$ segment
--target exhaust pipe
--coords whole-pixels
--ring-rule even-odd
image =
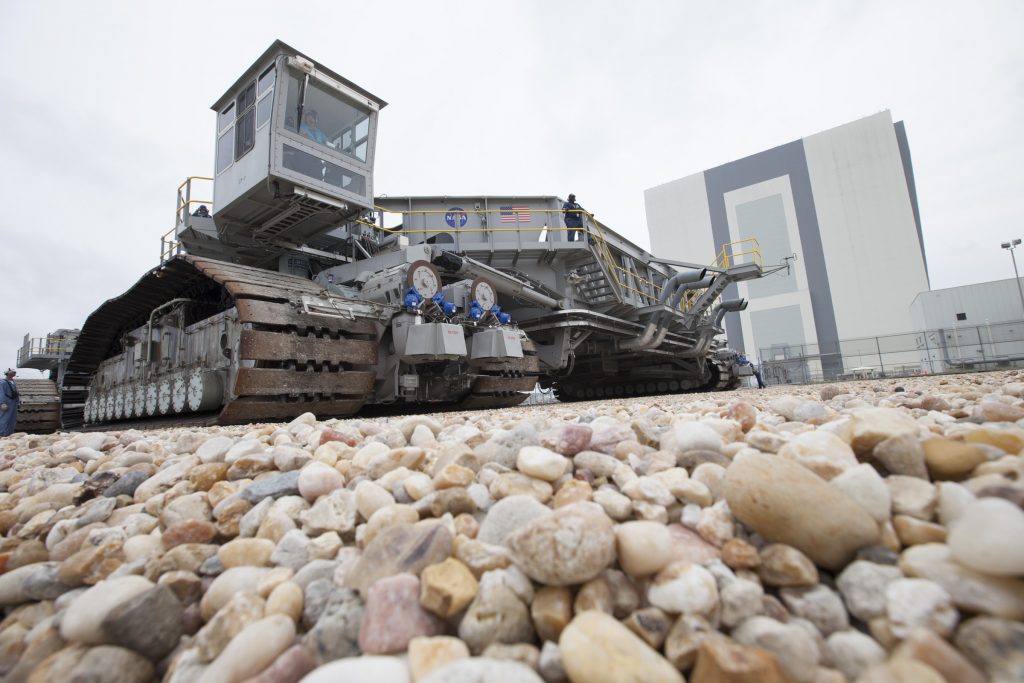
[[[706,267],[701,269],[687,272],[682,272],[678,273],[667,280],[664,286],[658,304],[666,304],[675,292],[677,287],[681,284],[692,283],[704,279],[707,273]]]
[[[727,300],[721,302],[720,307],[727,312],[737,312],[745,310],[749,304],[748,300],[742,298],[740,299]]]
[[[655,335],[664,312],[654,316],[639,337],[619,342],[618,349],[622,351],[629,351],[644,350],[660,344],[665,335],[661,333],[656,339]],[[706,267],[698,270],[678,273],[667,280],[658,301],[660,305],[666,304],[675,293],[678,287],[703,280],[707,272]]]
[[[682,298],[686,291],[690,291],[700,289],[707,289],[713,284],[717,276],[713,275],[702,279],[695,282],[685,283],[678,287],[671,301],[670,307],[674,310],[678,307]],[[662,312],[663,318],[668,316],[668,312]]]
[[[712,321],[714,326],[719,327],[725,314],[729,312],[737,312],[745,310],[749,304],[748,300],[740,298],[741,299],[726,300],[719,303],[712,311]]]
[[[680,284],[676,289],[676,291],[671,300],[670,307],[673,311],[678,307],[684,294],[688,291],[708,288],[713,284],[717,276],[713,275],[693,282],[685,282]],[[655,349],[659,347],[664,340],[668,332],[668,326],[672,316],[672,312],[668,311],[662,311],[657,318],[657,334],[645,349]]]
[[[618,345],[619,350],[624,351],[633,351],[646,349],[651,342],[654,336],[657,323],[653,320],[647,324],[642,334],[636,338],[620,341]]]

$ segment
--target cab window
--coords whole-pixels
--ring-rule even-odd
[[[228,168],[232,162],[234,149],[234,131],[233,131],[235,104],[231,103],[218,113],[218,134],[216,152],[216,173],[218,174]]]
[[[259,77],[257,87],[257,94],[258,100],[257,104],[256,127],[258,129],[265,125],[270,119],[273,106],[273,86],[275,79],[275,69],[272,65]]]
[[[285,128],[297,133],[312,143],[328,148],[362,162],[367,162],[370,129],[369,120],[371,113],[369,109],[310,79],[303,92],[302,83],[299,78],[289,75],[286,95],[287,99],[286,105]]]
[[[236,111],[235,134],[235,161],[237,161],[254,147],[256,114],[255,110],[256,96],[256,82],[254,81],[237,96],[235,104]]]

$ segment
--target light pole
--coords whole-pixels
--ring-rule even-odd
[[[1022,308],[1024,308],[1024,287],[1022,287],[1017,267],[1014,253],[1014,249],[1021,245],[1022,241],[1021,239],[1014,239],[1010,242],[1001,243],[1001,248],[1009,250],[1013,262],[1015,277],[1020,295],[1022,304]]]

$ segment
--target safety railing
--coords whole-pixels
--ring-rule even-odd
[[[756,264],[759,268],[763,268],[763,259],[759,243],[756,238],[748,238],[734,242],[726,243],[722,245],[715,259],[709,266],[721,270],[726,270],[733,266],[748,262],[744,258],[749,257],[749,262]],[[683,295],[681,302],[681,309],[685,312],[690,310],[702,296],[702,290],[690,290]]]
[[[160,263],[165,262],[181,252],[183,248],[181,242],[176,239],[176,228],[173,228],[161,236]]]
[[[206,199],[196,199],[192,198],[193,184],[196,180],[205,183],[213,183],[213,178],[202,176],[188,176],[177,189],[177,195],[175,225],[186,222],[187,218],[192,215],[192,206],[197,205],[205,205],[212,208],[212,200]]]
[[[760,246],[756,238],[752,237],[729,243],[723,244],[716,258],[714,265],[719,268],[726,269],[738,264],[747,262],[744,257],[750,257],[750,261],[763,269],[763,264]]]
[[[57,337],[25,337],[22,347],[18,350],[17,359],[17,365],[19,366],[33,356],[58,356],[70,354],[74,347],[76,340]]]
[[[657,303],[662,286],[617,262],[613,254],[612,249],[600,226],[591,213],[585,211],[517,208],[518,214],[545,213],[581,213],[585,218],[583,228],[571,228],[554,226],[497,228],[488,226],[469,228],[431,228],[394,230],[361,221],[360,223],[387,233],[407,234],[422,234],[439,232],[456,233],[500,233],[504,232],[533,233],[583,233],[586,239],[595,249],[599,260],[617,292],[617,297],[621,300],[627,291],[636,296],[640,305],[652,305]],[[383,213],[402,215],[408,214],[425,215],[433,214],[446,215],[447,210],[420,210],[398,211],[378,206],[374,208]],[[463,209],[464,213],[483,214],[508,213],[499,209]],[[631,279],[636,285],[630,284]]]
[[[183,251],[183,247],[177,237],[182,225],[187,225],[193,216],[204,216],[193,211],[193,206],[208,207],[205,216],[211,215],[212,199],[197,199],[193,197],[193,185],[200,183],[212,183],[214,178],[203,176],[189,176],[177,187],[177,192],[174,227],[161,236],[160,259],[161,264]]]

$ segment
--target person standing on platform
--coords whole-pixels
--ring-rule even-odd
[[[20,396],[14,378],[16,371],[9,368],[5,373],[5,377],[0,383],[0,436],[8,436],[14,432],[17,416],[17,409],[20,402]]]
[[[570,192],[568,199],[563,205],[562,209],[564,213],[564,222],[565,226],[568,230],[568,242],[582,240],[583,220],[583,209],[576,201],[576,196]]]

